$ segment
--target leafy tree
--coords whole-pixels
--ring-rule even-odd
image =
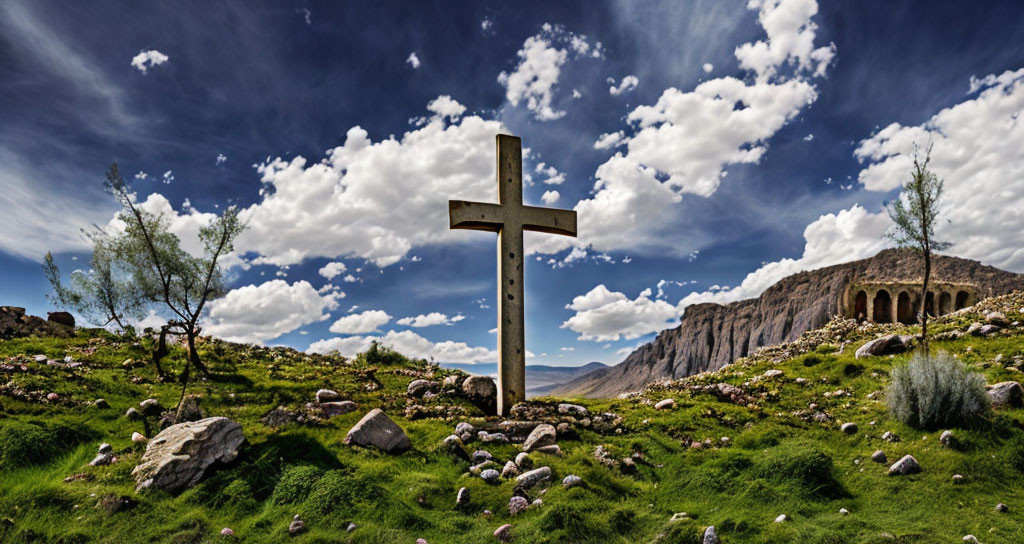
[[[62,283],[60,273],[51,253],[47,253],[43,266],[45,275],[53,287],[53,292],[47,297],[57,305],[77,312],[91,322],[107,326],[113,321],[122,332],[130,329],[123,321],[128,318],[140,319],[147,304],[140,290],[136,288],[124,266],[118,261],[112,238],[100,229],[84,233],[92,244],[93,250],[89,271],[77,270],[71,273],[70,285],[66,286]]]
[[[898,246],[912,248],[923,256],[924,270],[919,314],[922,326],[921,341],[922,351],[928,354],[927,320],[926,303],[930,278],[932,253],[949,247],[949,243],[935,240],[934,229],[939,213],[938,204],[943,192],[943,181],[928,168],[932,149],[930,145],[922,161],[915,149],[911,178],[903,185],[901,198],[885,205],[895,226],[886,233]]]

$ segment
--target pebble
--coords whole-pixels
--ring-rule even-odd
[[[841,427],[841,431],[847,434],[855,434],[858,430],[857,424],[852,422],[847,422],[849,423],[844,423]]]
[[[849,513],[849,511],[845,508],[840,508],[839,513],[842,515],[848,515]]]
[[[509,502],[509,516],[515,516],[524,511],[529,507],[529,503],[527,499],[518,495],[514,495],[516,496],[512,496]]]
[[[495,530],[493,534],[495,538],[502,541],[506,541],[511,538],[511,534],[512,524],[504,524]]]
[[[904,475],[913,474],[921,472],[921,468],[917,461],[913,456],[908,454],[892,465],[888,470],[889,475]]]
[[[785,514],[781,514],[773,521],[776,523],[782,523],[788,521],[789,521],[790,518]]]
[[[59,399],[59,395],[56,393],[50,392],[46,397],[48,401],[55,401]]]
[[[501,476],[505,478],[510,478],[518,475],[518,470],[517,466],[513,461],[509,460],[504,466],[501,472]]]
[[[886,463],[888,459],[884,451],[880,450],[876,450],[871,457],[872,461],[879,463]]]
[[[714,526],[710,526],[705,529],[703,540],[703,544],[719,544],[719,540]]]
[[[899,441],[899,437],[890,431],[886,431],[882,436],[881,438],[886,441],[891,442],[897,442]]]
[[[102,398],[98,398],[93,403],[96,408],[102,409],[106,409],[111,408],[109,404],[106,400]]]
[[[1009,507],[1002,503],[1000,503],[996,505],[995,509],[996,511],[1001,513],[1005,513],[1009,511]]]
[[[234,531],[231,529],[226,527],[221,529],[220,534],[226,536],[230,536],[234,535]]]
[[[142,434],[138,432],[133,432],[131,436],[131,442],[139,444],[144,443],[149,440]]]
[[[568,475],[563,479],[562,484],[566,489],[578,486],[582,484],[582,480],[579,476],[573,475]]]
[[[359,527],[354,522],[350,522],[347,527],[346,530],[347,532],[351,532],[357,529]]]
[[[951,431],[947,430],[941,433],[939,440],[941,445],[948,448],[955,448],[957,444],[957,440]]]
[[[522,469],[527,470],[533,467],[533,463],[529,456],[528,452],[520,452],[515,458],[515,463],[518,468]]]
[[[670,522],[677,522],[690,519],[688,513],[684,512],[679,512],[673,514],[670,519]]]
[[[956,474],[952,476],[952,483],[954,484],[958,484],[962,482],[963,480],[963,476],[959,474]]]
[[[963,537],[963,542],[978,544],[978,540],[974,535],[970,535],[970,534]]]
[[[477,450],[472,453],[471,459],[472,464],[478,464],[482,462],[494,459],[493,455],[489,452],[485,450]]]
[[[290,522],[288,529],[288,533],[292,536],[296,536],[305,532],[306,530],[304,521],[299,518],[299,515],[295,515],[292,522]]]
[[[676,405],[675,399],[668,398],[660,401],[655,404],[655,409],[660,410],[667,410],[674,409]]]
[[[500,477],[500,473],[496,470],[492,469],[485,469],[480,474],[480,478],[489,483],[493,483],[497,482]]]

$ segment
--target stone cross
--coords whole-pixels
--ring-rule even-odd
[[[499,415],[507,415],[509,408],[517,402],[525,399],[525,351],[523,283],[524,246],[523,231],[528,230],[576,237],[576,211],[524,206],[522,198],[522,158],[520,138],[500,133],[497,137],[497,160],[498,204],[461,201],[453,200],[449,202],[450,228],[481,230],[498,233],[498,387],[497,410]]]

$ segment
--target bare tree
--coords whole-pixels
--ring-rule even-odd
[[[201,331],[198,323],[207,301],[221,296],[226,292],[220,260],[233,250],[233,242],[245,228],[235,207],[228,208],[210,223],[200,229],[199,238],[203,246],[203,256],[195,256],[182,249],[179,238],[170,231],[170,220],[161,214],[154,214],[139,207],[129,184],[120,176],[116,161],[107,173],[106,187],[118,200],[122,207],[118,217],[124,225],[124,231],[112,239],[117,259],[130,271],[133,282],[148,301],[161,305],[172,317],[161,331],[160,343],[155,358],[165,351],[165,334],[181,334],[187,338],[188,356],[180,377],[182,385],[182,400],[185,396],[191,367],[204,374],[208,373],[197,352],[195,342]]]
[[[931,271],[932,252],[948,248],[950,243],[935,240],[934,229],[939,213],[938,205],[943,192],[943,180],[928,168],[932,148],[930,144],[922,161],[915,147],[911,178],[903,184],[901,197],[885,205],[894,225],[886,234],[900,246],[912,248],[922,255],[924,263],[924,271],[920,302],[921,336],[921,346],[924,353],[928,353],[927,318],[926,304]]]

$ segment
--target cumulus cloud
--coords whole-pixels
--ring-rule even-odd
[[[396,324],[401,325],[415,327],[423,327],[439,325],[449,325],[463,320],[466,316],[458,315],[450,317],[443,313],[437,312],[431,312],[427,314],[421,314],[414,317],[407,317],[399,319]]]
[[[702,69],[705,73],[709,73],[713,71],[714,67],[711,63],[704,63],[702,67]]]
[[[289,284],[282,280],[272,280],[259,285],[249,285],[232,290],[222,298],[208,302],[209,317],[204,328],[205,333],[230,341],[261,344],[308,324],[329,319],[329,311],[337,308],[339,299],[344,297],[344,293],[338,292],[320,293],[304,280]]]
[[[149,68],[163,64],[169,60],[168,56],[156,50],[145,50],[147,51],[142,51],[132,58],[131,65],[141,72],[145,74]]]
[[[811,19],[818,11],[817,0],[751,0],[747,6],[751,8],[759,8],[758,20],[767,35],[767,39],[741,45],[735,49],[735,54],[740,63],[740,67],[754,72],[762,82],[776,75],[780,66],[787,63],[802,71],[810,71],[817,76],[823,76],[835,53],[835,44],[815,48],[814,43],[817,26]]]
[[[407,58],[406,63],[410,65],[413,69],[417,69],[420,67],[421,63],[416,53],[412,51]]]
[[[216,158],[215,161],[215,165],[220,165],[226,162],[227,158],[226,156],[221,153],[219,153]]]
[[[382,310],[368,310],[360,313],[347,315],[340,318],[331,325],[329,331],[339,334],[356,334],[376,332],[380,326],[387,324],[391,320],[391,316]]]
[[[549,205],[553,204],[559,200],[560,196],[559,192],[556,190],[552,190],[548,191],[545,191],[541,197],[542,202]]]
[[[602,134],[594,144],[594,149],[608,149],[616,147],[624,143],[625,134],[622,130],[615,132]]]
[[[609,82],[613,85],[609,88],[609,93],[614,96],[617,96],[635,89],[638,85],[639,81],[637,77],[633,75],[626,75],[617,86],[616,84],[615,86],[614,79],[609,78]]]
[[[466,108],[461,104],[447,95],[442,95],[428,103],[427,110],[442,118],[447,117],[455,120],[465,112]]]
[[[289,265],[314,257],[334,258],[348,255],[367,259],[382,267],[400,261],[413,247],[467,239],[464,232],[449,230],[446,202],[450,199],[495,201],[494,134],[507,131],[500,122],[473,116],[450,119],[462,106],[445,96],[431,102],[433,116],[424,124],[400,137],[373,142],[360,126],[349,130],[344,144],[329,151],[326,159],[311,163],[301,156],[288,160],[277,158],[258,165],[257,170],[271,190],[263,191],[263,200],[240,213],[249,226],[236,243],[238,250],[258,252],[255,264]]]
[[[345,272],[347,268],[345,264],[341,262],[329,262],[318,270],[319,275],[329,280]]]
[[[565,175],[557,170],[554,166],[550,166],[543,162],[539,162],[535,168],[535,173],[542,175],[545,178],[542,180],[544,184],[555,185],[561,185],[565,180]]]
[[[342,338],[333,338],[316,341],[307,348],[307,353],[325,353],[336,352],[343,356],[350,357],[367,350],[372,342],[376,341],[409,357],[431,359],[446,363],[467,363],[492,362],[497,360],[496,350],[482,347],[473,347],[463,342],[445,341],[435,343],[411,331],[389,331],[382,336],[357,336]]]
[[[519,61],[515,69],[510,73],[503,71],[498,75],[498,80],[506,89],[506,97],[511,106],[517,106],[521,102],[525,102],[527,108],[539,120],[552,120],[560,118],[565,115],[566,111],[556,109],[553,105],[554,95],[563,65],[569,60],[571,54],[575,57],[587,56],[599,58],[602,54],[600,42],[592,46],[585,36],[575,34],[560,27],[545,23],[540,33],[527,38],[522,47],[517,53]]]
[[[631,339],[668,328],[678,315],[676,307],[662,300],[651,299],[652,289],[644,289],[635,299],[631,300],[623,293],[610,291],[602,283],[585,294],[574,298],[567,308],[576,311],[575,315],[563,323],[560,327],[570,329],[580,334],[579,340],[604,341],[616,341],[622,338]]]

